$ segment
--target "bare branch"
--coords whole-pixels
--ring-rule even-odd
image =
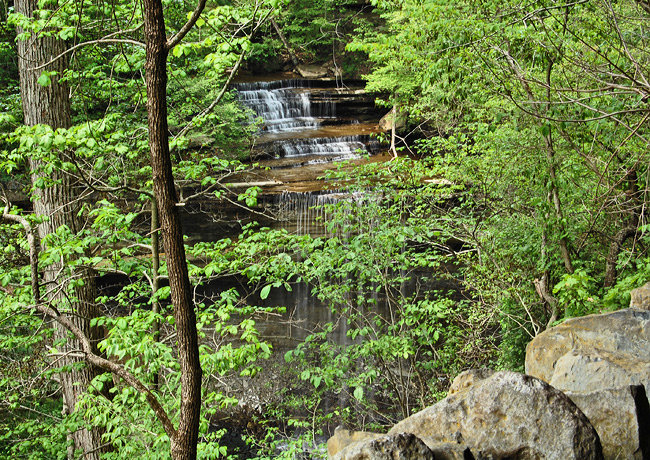
[[[109,43],[115,43],[132,44],[132,45],[144,47],[145,43],[132,39],[127,39],[109,38],[115,36],[135,32],[143,26],[141,25],[133,29],[126,31],[118,31],[108,35],[99,39],[83,42],[66,49],[66,50],[45,63],[36,67],[31,68],[28,70],[40,70],[50,65],[64,56],[73,52],[83,47],[91,45]]]
[[[149,405],[156,415],[168,436],[172,439],[176,436],[177,432],[163,407],[151,390],[138,379],[128,371],[123,366],[97,355],[92,350],[92,345],[89,339],[83,332],[70,318],[59,314],[52,308],[44,304],[37,304],[33,307],[41,313],[50,317],[72,333],[82,346],[83,357],[88,363],[122,378],[130,385],[138,391],[144,394]]]
[[[206,0],[200,0],[197,6],[192,15],[185,25],[172,37],[168,40],[165,46],[168,51],[170,50],[180,42],[191,29],[199,18],[206,4]]]

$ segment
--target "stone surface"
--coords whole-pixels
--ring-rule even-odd
[[[556,388],[566,393],[586,415],[598,432],[606,459],[631,459],[650,458],[650,415],[643,415],[649,411],[648,402],[643,385],[647,388],[650,383],[650,311],[632,308],[610,313],[571,319],[538,335],[527,347],[526,360],[526,372],[547,381]],[[638,303],[642,295],[636,295]]]
[[[386,435],[370,440],[353,443],[348,446],[340,452],[330,458],[334,460],[413,460],[417,459],[426,460],[437,460],[434,454],[424,442],[416,436],[410,433],[399,433],[392,435]]]
[[[451,385],[447,394],[450,395],[469,389],[468,388],[476,383],[489,377],[495,373],[495,371],[491,369],[484,368],[480,369],[472,369],[462,372],[456,376]]]
[[[296,67],[297,74],[298,72],[302,77],[307,79],[312,78],[322,78],[327,76],[328,72],[327,68],[317,65],[313,65],[301,64]]]
[[[642,309],[645,310],[650,310],[650,282],[638,288],[631,291],[630,294],[631,295],[630,308]]]
[[[456,443],[437,443],[430,446],[436,460],[475,460],[476,458],[469,447]]]
[[[593,315],[571,319],[540,334],[528,344],[526,352],[526,373],[550,383],[561,391],[587,392],[632,385],[644,384],[647,388],[650,381],[650,310],[626,309],[602,315]]]
[[[533,460],[533,459],[562,460],[578,459],[582,460],[602,459],[602,451],[598,435],[585,416],[566,395],[540,380],[532,377],[512,372],[502,371],[482,380],[476,380],[464,390],[454,393],[438,403],[400,422],[390,430],[388,434],[413,433],[432,449],[438,443],[455,443],[468,445],[478,458]]]
[[[330,458],[348,446],[356,442],[372,440],[381,437],[381,434],[359,431],[351,431],[339,426],[335,430],[334,435],[327,440],[327,447],[328,455]]]
[[[393,115],[392,109],[383,116],[380,120],[378,124],[380,130],[385,131],[389,131],[392,129]],[[406,126],[406,122],[408,117],[406,112],[400,112],[397,116],[395,127],[397,131],[398,130]]]
[[[553,386],[561,391],[584,392],[592,392],[607,389],[615,389],[637,383],[649,381],[650,373],[650,362],[637,362],[630,359],[625,359],[621,356],[603,351],[592,350],[590,353],[584,350],[571,350],[556,361],[555,368],[549,382]]]
[[[621,388],[584,393],[567,392],[566,393],[588,418],[600,436],[604,459],[630,459],[639,460],[649,457],[650,451],[643,455],[647,448],[643,443],[644,439],[650,440],[650,420],[643,420],[643,403],[647,408],[648,404],[644,388],[640,386],[629,386]]]

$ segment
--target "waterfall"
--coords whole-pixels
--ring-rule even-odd
[[[336,103],[332,98],[318,97],[316,101],[311,100],[310,91],[317,82],[299,79],[240,83],[234,85],[242,104],[252,110],[263,121],[262,134],[292,133],[292,138],[273,141],[263,146],[265,154],[274,157],[301,157],[313,155],[313,159],[300,162],[300,165],[323,163],[357,158],[368,151],[369,136],[356,136],[322,137],[314,136],[314,132],[327,120],[333,121],[337,116]]]
[[[293,131],[318,127],[321,123],[317,117],[324,118],[335,118],[335,103],[319,103],[313,108],[307,91],[311,83],[307,80],[292,79],[266,82],[239,83],[234,86],[238,92],[240,101],[264,121],[263,131],[270,133]]]
[[[331,223],[332,211],[331,206],[344,202],[351,206],[362,206],[370,200],[376,201],[381,200],[381,196],[375,194],[371,195],[364,191],[349,192],[331,191],[309,192],[292,192],[286,191],[276,196],[275,203],[280,221],[286,223],[282,226],[289,231],[299,235],[304,235],[308,234],[314,237],[349,236],[347,232],[343,234],[341,228],[329,229],[327,224]],[[369,222],[366,230],[371,231],[375,222]]]

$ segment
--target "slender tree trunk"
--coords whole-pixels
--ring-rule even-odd
[[[202,372],[199,359],[196,319],[189,280],[180,219],[177,206],[177,196],[174,183],[169,148],[166,96],[167,75],[166,70],[166,63],[169,50],[166,37],[162,4],[160,0],[143,0],[143,7],[146,41],[146,71],[147,103],[149,138],[154,193],[157,204],[165,253],[178,340],[178,355],[181,371],[181,402],[179,424],[176,434],[171,440],[171,452],[174,459],[191,460],[196,458],[200,409],[201,385]]]
[[[398,158],[396,147],[396,134],[397,112],[397,103],[395,103],[391,111],[391,137],[390,150],[394,159]]]
[[[555,212],[555,216],[560,234],[559,243],[561,256],[565,266],[566,271],[570,274],[574,273],[569,247],[568,240],[566,236],[562,206],[558,188],[558,183],[556,171],[556,157],[551,128],[549,124],[548,132],[544,137],[546,148],[548,167],[548,172],[550,180],[550,186],[548,199]],[[549,60],[546,70],[547,98],[547,103],[545,116],[551,104],[551,77],[552,69],[554,64],[552,60]]]
[[[282,42],[289,55],[294,67],[298,67],[299,62],[295,54],[291,48],[284,34],[274,18],[271,18],[271,23]]]
[[[65,44],[54,37],[31,37],[18,43],[18,60],[24,121],[26,125],[46,124],[54,129],[70,127],[70,104],[67,84],[59,82],[59,76],[67,69],[67,60],[63,58],[52,63],[45,69],[33,70],[38,66],[46,63],[65,50]],[[43,279],[48,294],[46,300],[62,313],[67,315],[96,344],[102,337],[98,329],[90,327],[90,320],[101,313],[95,302],[95,289],[93,273],[82,268],[69,273],[60,263],[45,268]],[[35,188],[34,212],[46,220],[37,228],[41,240],[62,226],[67,226],[74,234],[81,226],[77,214],[78,210],[70,177],[62,171],[56,169],[46,175],[52,184],[42,188]],[[86,390],[91,380],[102,372],[91,366],[83,366],[79,369],[60,374],[65,409],[69,414],[73,411],[79,398]],[[84,430],[73,433],[74,446],[83,452],[83,459],[98,459],[102,450],[101,431],[97,429]],[[81,349],[78,341],[69,339],[67,331],[57,324],[55,338],[67,344],[60,349],[61,358],[56,364],[61,366],[80,362],[78,358],[72,358],[69,352]],[[32,181],[35,185],[45,175],[43,171],[44,161],[31,157],[30,162]],[[28,17],[32,17],[37,0],[15,0],[16,11]],[[58,72],[48,86],[42,86],[37,81],[43,70]],[[70,289],[69,283],[72,279],[76,280],[74,289]]]
[[[627,188],[622,206],[628,209],[629,216],[627,223],[623,223],[624,227],[612,238],[606,261],[604,280],[603,287],[608,288],[613,286],[616,282],[618,275],[617,263],[619,254],[625,241],[636,236],[638,227],[641,220],[642,205],[639,201],[639,191],[637,170],[635,166],[629,170],[626,176]],[[621,220],[627,220],[624,216]]]

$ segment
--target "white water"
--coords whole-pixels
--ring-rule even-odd
[[[322,159],[314,159],[302,164],[311,164],[360,158],[361,154],[367,153],[366,144],[367,136],[352,136],[307,138],[309,132],[319,128],[324,120],[336,118],[336,103],[332,100],[320,100],[316,103],[310,100],[310,81],[293,79],[264,82],[242,83],[235,85],[241,102],[263,120],[262,133],[293,133],[292,138],[273,142],[269,149],[274,157],[292,157],[312,155],[322,156]]]

